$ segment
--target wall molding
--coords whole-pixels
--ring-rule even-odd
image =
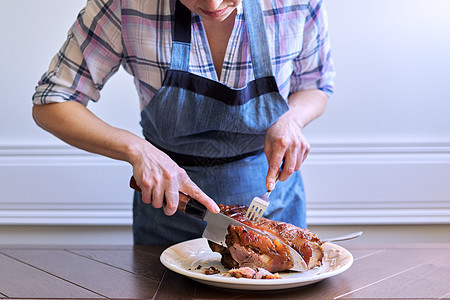
[[[346,141],[342,142],[318,142],[312,143],[312,153],[319,154],[344,153],[348,154],[355,153],[443,153],[450,154],[450,139],[449,141],[409,142],[375,142],[371,141],[353,142]],[[55,155],[98,156],[60,142],[54,142],[50,141],[45,143],[41,142],[0,142],[0,156],[14,156],[31,155],[36,156],[41,155],[46,156],[50,155],[53,156]]]
[[[450,142],[422,143],[313,143],[310,155],[302,168],[308,201],[308,224],[315,225],[398,224],[450,224]],[[132,193],[127,184],[132,169],[128,164],[82,151],[64,144],[12,144],[0,144],[0,200],[0,225],[132,225],[131,201]]]

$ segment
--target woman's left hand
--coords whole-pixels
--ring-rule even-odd
[[[268,190],[272,190],[274,186],[275,178],[282,162],[284,161],[283,169],[280,175],[280,180],[284,182],[294,171],[298,171],[300,167],[308,155],[310,150],[310,145],[302,133],[302,129],[310,122],[319,116],[324,112],[327,105],[328,97],[323,91],[316,89],[311,90],[303,90],[290,94],[289,99],[289,110],[284,114],[267,130],[265,140],[264,150],[269,164],[269,168],[266,180],[266,185]]]
[[[310,150],[310,146],[304,135],[302,133],[302,127],[296,120],[293,111],[288,111],[275,122],[268,130],[266,134],[265,141],[264,151],[269,163],[269,168],[266,181],[267,190],[272,190],[274,186],[275,178],[282,162],[284,161],[283,169],[280,175],[280,180],[283,181],[289,178],[292,173],[299,170],[301,165],[306,158]]]

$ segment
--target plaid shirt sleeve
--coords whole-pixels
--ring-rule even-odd
[[[51,62],[48,71],[43,75],[36,88],[33,98],[33,104],[42,104],[67,101],[77,101],[86,106],[89,100],[97,101],[100,97],[100,91],[108,79],[119,69],[122,58],[121,23],[121,9],[119,0],[88,0],[86,7],[79,14],[76,21],[69,31],[67,39],[63,46]]]
[[[305,22],[303,37],[303,47],[299,56],[294,59],[293,64],[294,69],[291,78],[291,86],[290,91],[291,93],[303,90],[312,89],[319,89],[323,91],[329,96],[333,93],[334,67],[332,62],[328,32],[327,14],[322,0],[311,0],[309,3],[309,15]]]

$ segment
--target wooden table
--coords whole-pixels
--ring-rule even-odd
[[[343,273],[311,285],[287,290],[269,291],[248,291],[230,290],[211,287],[198,283],[166,269],[159,261],[159,256],[166,247],[144,246],[120,246],[116,247],[104,246],[94,247],[90,246],[44,247],[33,248],[21,246],[0,246],[0,299],[106,299],[287,299],[382,299],[391,298],[414,299],[450,299],[450,244],[419,244],[358,246],[341,244],[354,255],[355,260],[350,269]]]

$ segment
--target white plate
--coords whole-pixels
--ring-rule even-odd
[[[322,245],[324,251],[323,266],[304,272],[278,272],[282,279],[253,279],[226,277],[224,275],[228,270],[224,268],[220,262],[221,254],[211,251],[205,238],[199,238],[174,245],[166,249],[161,255],[160,259],[163,265],[175,272],[188,277],[194,280],[208,285],[226,288],[246,290],[269,290],[284,289],[308,285],[339,274],[348,269],[353,264],[353,256],[349,251],[335,244],[330,243],[326,243]],[[213,266],[222,272],[214,275],[206,275],[196,268],[200,265],[202,269]]]

